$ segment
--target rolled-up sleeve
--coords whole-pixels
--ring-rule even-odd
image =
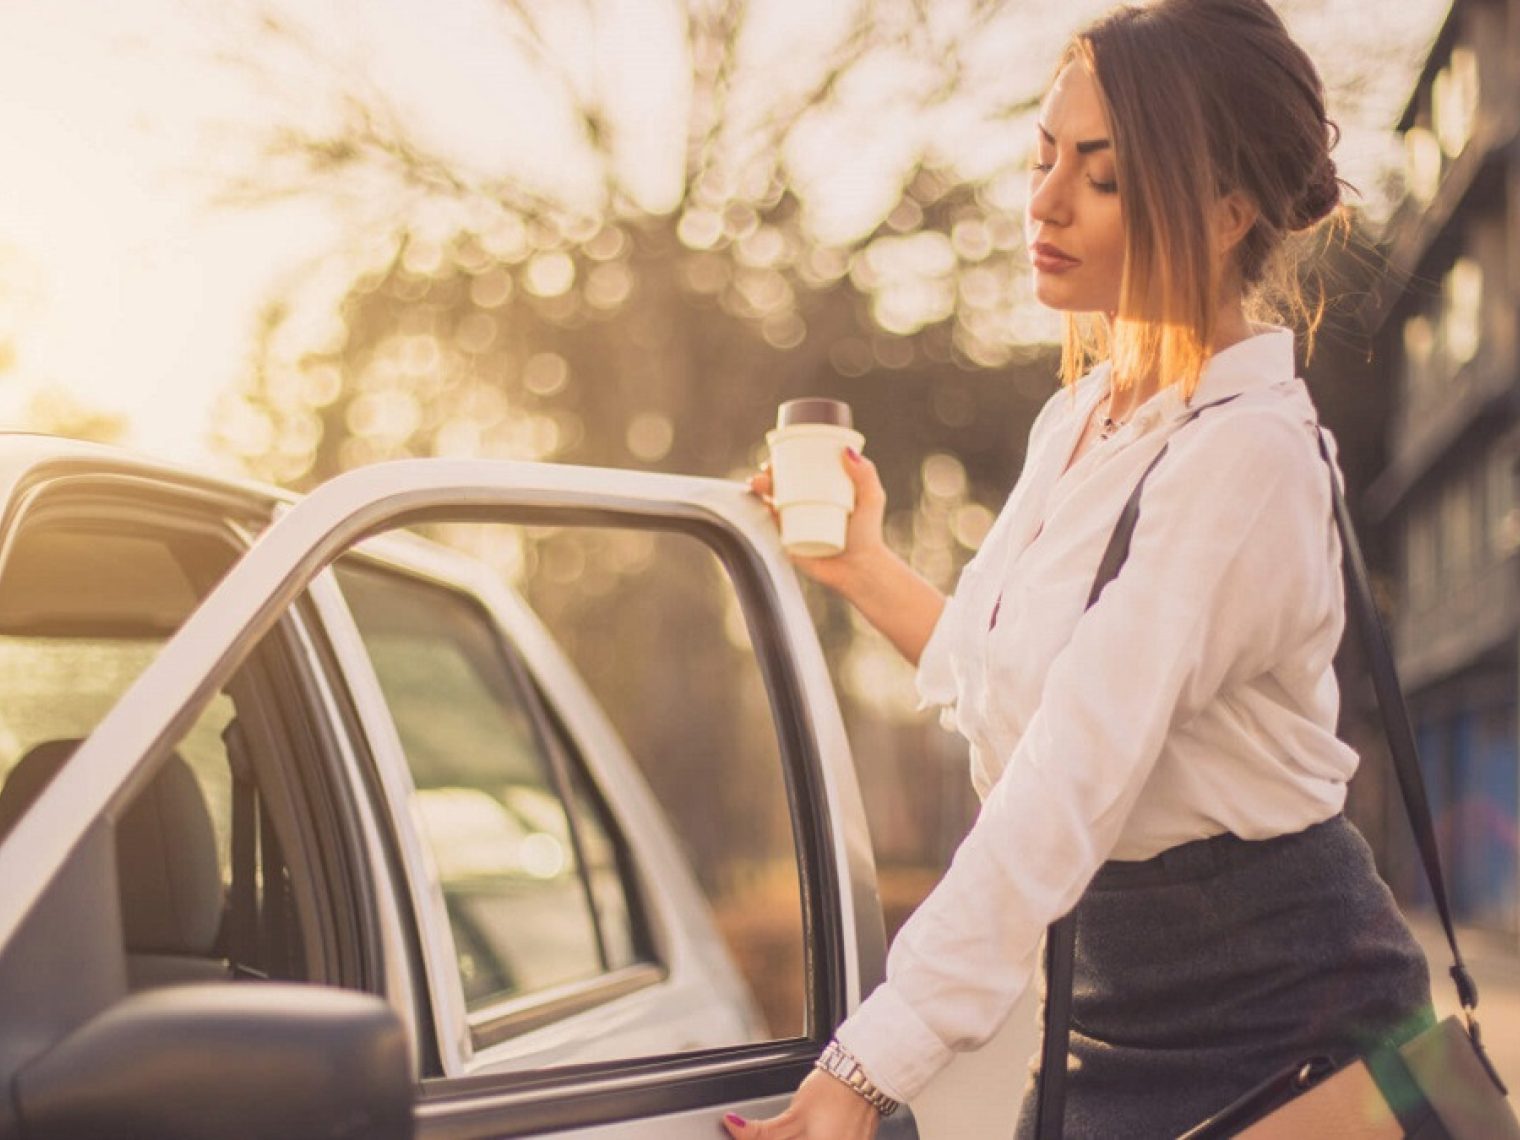
[[[1172,729],[1188,720],[1233,681],[1261,674],[1318,620],[1330,522],[1329,474],[1305,425],[1286,416],[1241,414],[1208,426],[1213,430],[1179,434],[1146,485],[1127,563],[1094,605],[1085,611],[1044,679],[1039,706],[941,880],[895,937],[887,961],[887,977],[837,1033],[876,1082],[911,1100],[957,1050],[979,1046],[996,1032],[1033,976],[1040,937],[1047,925],[1070,910],[1110,852]]]

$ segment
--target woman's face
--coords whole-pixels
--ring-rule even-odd
[[[1074,61],[1061,70],[1041,106],[1037,124],[1036,155],[1031,169],[1025,228],[1033,266],[1035,295],[1042,304],[1061,311],[1116,313],[1124,256],[1124,231],[1117,186],[1114,156],[1095,81],[1082,63]],[[1048,245],[1073,260],[1047,259],[1039,248]]]

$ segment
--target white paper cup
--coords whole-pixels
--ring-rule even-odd
[[[795,423],[767,432],[774,503],[779,515],[782,545],[788,552],[807,557],[825,557],[839,554],[845,546],[848,517],[855,505],[854,486],[842,465],[844,448],[852,447],[858,452],[863,448],[864,436],[852,428],[827,423]]]

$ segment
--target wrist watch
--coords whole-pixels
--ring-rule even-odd
[[[831,1040],[815,1063],[815,1067],[840,1080],[868,1102],[884,1117],[889,1116],[899,1108],[899,1102],[889,1097],[872,1083],[857,1058],[836,1041]]]

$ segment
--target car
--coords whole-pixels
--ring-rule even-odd
[[[527,1136],[713,1138],[726,1111],[759,1118],[782,1110],[837,1025],[883,975],[886,941],[869,833],[846,732],[809,607],[764,506],[735,480],[492,459],[403,459],[350,470],[299,496],[106,447],[39,435],[0,434],[0,1080],[0,1137]],[[595,615],[578,659],[524,584],[558,577],[567,606]],[[883,1120],[883,1140],[918,1136],[911,1108]],[[735,662],[740,681],[717,683],[714,662]],[[473,555],[437,539],[479,540]]]

